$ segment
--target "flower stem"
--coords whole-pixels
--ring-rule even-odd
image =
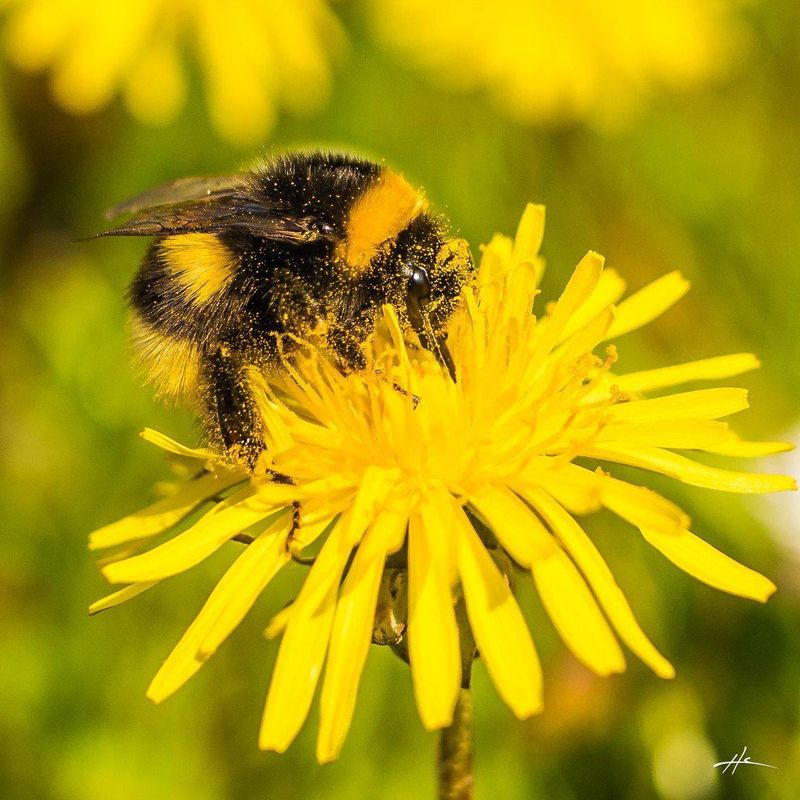
[[[473,700],[470,690],[461,688],[454,712],[453,720],[450,726],[442,730],[439,743],[438,758],[439,800],[473,800],[473,758],[474,748],[473,725]]]

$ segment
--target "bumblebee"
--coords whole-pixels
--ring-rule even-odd
[[[283,353],[290,352],[298,340],[319,342],[346,372],[366,367],[366,347],[375,332],[383,304],[393,304],[404,327],[456,377],[446,343],[445,326],[454,311],[463,286],[469,281],[474,269],[466,242],[451,237],[445,219],[430,212],[426,198],[399,174],[379,164],[348,155],[310,152],[279,155],[250,171],[223,177],[184,178],[148,191],[106,212],[109,219],[128,218],[100,235],[155,237],[129,289],[135,354],[159,395],[197,407],[205,421],[211,443],[252,468],[262,448],[258,415],[246,377],[247,369],[281,370]]]

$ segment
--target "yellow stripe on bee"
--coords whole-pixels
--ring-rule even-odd
[[[206,303],[212,299],[228,285],[232,278],[239,261],[216,235],[208,233],[190,233],[167,238],[160,245],[161,254],[178,284],[183,287],[190,299],[200,304]]]
[[[366,268],[382,244],[394,238],[427,208],[427,200],[400,175],[385,169],[375,183],[358,198],[350,210],[345,231],[346,236],[337,255],[356,273]]]

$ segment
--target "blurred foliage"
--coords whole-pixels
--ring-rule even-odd
[[[4,527],[0,557],[0,797],[24,800],[325,798],[433,796],[435,737],[423,731],[415,714],[407,669],[385,649],[372,648],[353,727],[340,762],[322,769],[313,762],[313,717],[288,755],[262,754],[256,748],[258,721],[276,646],[260,636],[264,623],[284,602],[301,569],[280,578],[221,652],[179,695],[158,709],[143,699],[148,680],[201,604],[235,547],[119,609],[89,620],[86,607],[106,590],[85,547],[85,533],[144,504],[153,483],[169,474],[162,458],[135,435],[146,424],[189,442],[198,436],[190,413],[158,405],[128,363],[124,292],[146,243],[121,240],[77,241],[99,229],[102,209],[161,180],[246,166],[256,154],[218,137],[205,108],[205,78],[195,63],[186,61],[185,111],[161,127],[142,127],[114,97],[98,112],[72,117],[52,101],[46,78],[0,63],[0,334],[4,343],[0,389],[0,505]],[[376,41],[366,3],[335,4],[350,49],[334,70],[330,102],[312,118],[280,118],[262,151],[313,144],[351,149],[387,160],[420,184],[475,246],[497,230],[511,233],[526,200],[547,204],[545,296],[553,297],[577,259],[589,248],[601,251],[635,289],[663,272],[680,267],[695,284],[688,298],[657,323],[619,343],[625,370],[744,350],[758,352],[765,366],[747,380],[755,408],[738,423],[752,437],[792,436],[800,394],[800,160],[796,155],[800,132],[800,7],[792,0],[761,1],[727,9],[749,43],[720,80],[679,91],[648,91],[636,117],[610,133],[574,123],[538,127],[511,120],[478,93],[450,93]],[[518,588],[542,655],[547,680],[545,713],[522,724],[496,698],[480,665],[476,669],[477,794],[485,798],[667,798],[795,798],[800,779],[800,592],[797,508],[788,500],[718,496],[649,478],[645,481],[683,503],[696,520],[696,532],[775,580],[780,591],[765,607],[732,598],[693,582],[617,523],[600,514],[588,524],[641,621],[679,671],[673,683],[661,682],[633,659],[623,677],[599,680],[576,663],[557,639],[526,580]],[[744,767],[723,776],[711,766],[746,746],[754,759],[776,765],[776,770]]]

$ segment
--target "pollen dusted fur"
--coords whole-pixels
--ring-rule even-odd
[[[247,376],[249,367],[266,371],[282,369],[285,357],[301,340],[322,345],[343,371],[363,370],[382,307],[391,303],[410,342],[431,350],[444,365],[450,364],[445,329],[474,270],[467,243],[451,236],[444,218],[429,213],[426,198],[400,175],[383,166],[348,155],[314,152],[279,155],[250,172],[216,178],[186,178],[155,188],[114,209],[114,215],[132,215],[103,234],[156,237],[130,288],[135,348],[146,375],[161,396],[198,405],[206,423],[212,444],[253,465],[263,445]]]

